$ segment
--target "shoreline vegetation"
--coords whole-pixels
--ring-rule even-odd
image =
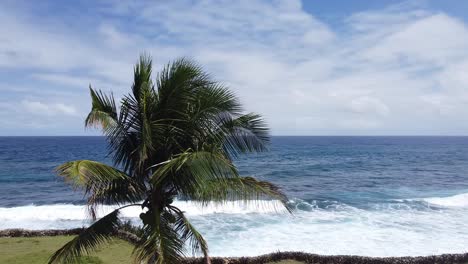
[[[347,255],[323,255],[301,252],[275,252],[268,254],[252,257],[210,257],[211,264],[256,264],[289,263],[338,264],[345,264],[349,263],[358,264],[388,264],[393,263],[400,264],[422,264],[437,263],[441,264],[450,263],[468,263],[468,253],[454,254],[446,254],[429,256],[407,257],[371,257]],[[47,230],[6,229],[0,231],[0,238],[23,238],[46,237],[59,237],[76,236],[82,232],[85,228],[77,228],[73,229],[65,229],[61,230],[57,229]],[[138,237],[131,233],[123,230],[117,230],[113,235],[115,238],[126,241],[130,244],[134,244],[138,241]],[[203,258],[185,258],[183,264],[200,264],[205,263]],[[93,262],[92,256],[87,263],[104,263],[97,261]],[[2,245],[6,242],[2,240]],[[8,254],[8,252],[3,252],[3,254]]]

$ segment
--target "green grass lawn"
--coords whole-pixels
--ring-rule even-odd
[[[42,264],[46,263],[51,254],[67,242],[72,239],[72,236],[55,236],[53,237],[36,237],[0,238],[0,263],[5,264]],[[131,263],[131,257],[132,247],[129,243],[115,238],[109,245],[104,246],[94,254],[82,258],[81,263],[98,264],[116,264]],[[275,262],[275,264],[301,264],[300,262],[290,261],[284,261],[280,262]]]
[[[28,238],[24,237],[14,238],[0,238],[0,263],[31,264],[42,264],[46,263],[51,254],[58,249],[72,238],[72,236],[56,236],[52,237],[36,237]],[[131,257],[132,248],[130,244],[124,241],[115,238],[108,246],[104,246],[95,253],[87,257],[83,257],[81,262],[84,263],[98,264],[107,263],[131,263]]]

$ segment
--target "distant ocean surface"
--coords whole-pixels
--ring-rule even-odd
[[[373,256],[429,255],[447,253],[460,253],[468,251],[468,137],[273,137],[270,151],[266,153],[247,155],[236,161],[241,173],[270,181],[282,187],[289,196],[297,210],[291,215],[274,211],[276,201],[264,201],[260,207],[236,202],[223,205],[211,204],[203,209],[188,201],[175,201],[176,205],[183,209],[209,242],[211,256],[242,256],[255,255],[277,251],[303,251],[321,254],[347,254]],[[65,161],[80,159],[91,159],[110,163],[104,138],[100,137],[0,137],[0,229],[13,228],[44,229],[81,227],[90,224],[84,213],[82,194],[74,191],[52,172],[54,167]],[[130,208],[123,213],[130,221],[139,215],[138,208]],[[112,209],[108,206],[103,208],[103,213]]]

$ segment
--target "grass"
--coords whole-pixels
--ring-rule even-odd
[[[67,242],[72,239],[72,236],[55,236],[53,237],[36,237],[0,238],[0,263],[17,264],[42,264],[46,263],[51,254]],[[97,264],[114,263],[118,264],[131,263],[131,257],[132,248],[130,244],[124,241],[115,238],[109,245],[104,246],[96,251],[96,253],[82,258],[81,263]]]
[[[73,236],[53,236],[49,237],[28,237],[6,238],[0,238],[0,263],[5,264],[41,264],[46,263],[51,254],[67,242],[73,238]],[[81,263],[92,264],[124,264],[131,263],[131,258],[132,246],[128,243],[119,239],[115,239],[109,244],[104,246],[96,251],[96,253],[81,258]],[[301,264],[300,262],[294,261],[273,262],[272,264]]]

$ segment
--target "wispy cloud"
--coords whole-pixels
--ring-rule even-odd
[[[307,12],[300,1],[176,1],[156,3],[149,1],[128,2],[104,1],[96,4],[94,17],[88,17],[95,27],[81,28],[72,16],[54,18],[42,22],[34,11],[20,6],[10,5],[0,9],[0,23],[9,27],[0,28],[0,74],[5,75],[0,87],[29,87],[37,93],[37,89],[74,90],[77,94],[72,98],[61,95],[29,98],[25,94],[9,89],[5,100],[16,100],[58,115],[84,114],[90,106],[86,88],[90,82],[95,87],[113,91],[117,95],[126,91],[131,83],[132,65],[141,51],[152,53],[158,67],[178,56],[189,56],[199,61],[218,79],[230,85],[246,105],[246,109],[262,113],[266,116],[275,134],[467,134],[468,128],[464,116],[468,115],[468,27],[463,20],[419,2],[406,2],[373,10],[360,10],[348,16],[339,18],[333,25],[322,21],[312,13]],[[73,125],[68,121],[53,126],[66,126],[81,134],[80,123]],[[28,76],[22,82],[16,77],[24,74]],[[19,116],[20,112],[5,116]],[[58,105],[61,99],[65,108]],[[55,21],[64,21],[59,26]],[[12,117],[9,126],[15,123]]]
[[[49,104],[36,101],[23,100],[21,103],[21,107],[25,109],[29,114],[41,116],[41,115],[52,116],[62,115],[77,116],[78,113],[74,106],[66,105],[62,103],[53,103]]]

